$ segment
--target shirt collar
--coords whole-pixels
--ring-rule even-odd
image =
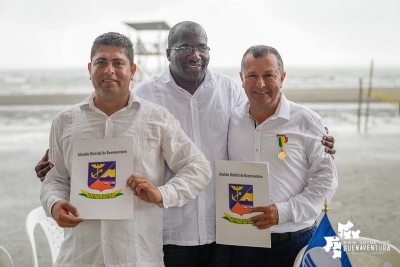
[[[271,117],[271,119],[274,119],[279,117],[284,119],[289,120],[290,118],[290,103],[284,95],[285,94],[281,93],[280,101],[278,105],[277,109],[275,112]],[[242,108],[239,112],[245,115],[250,116],[249,111],[249,102],[247,102]]]
[[[213,82],[217,81],[216,80],[215,75],[207,68],[206,67],[205,74],[205,78],[201,85],[202,86],[208,87],[212,86]],[[175,84],[176,84],[170,72],[170,70],[169,65],[161,75],[161,80],[163,83],[167,83],[171,82]]]
[[[288,120],[290,119],[290,103],[284,95],[282,92],[281,95],[280,102],[274,116],[282,118]]]
[[[95,108],[94,102],[93,100],[95,95],[95,91],[93,91],[88,97],[79,104],[78,104],[82,109],[84,106],[88,106],[93,109]],[[141,99],[131,90],[130,89],[129,101],[128,99],[128,104],[126,107],[126,108],[130,108],[131,107],[133,103],[137,102],[140,106],[141,104],[142,99]]]

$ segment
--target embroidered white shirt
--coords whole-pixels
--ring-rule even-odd
[[[230,160],[239,161],[269,162],[269,170],[270,204],[277,205],[279,216],[279,224],[271,227],[271,232],[275,233],[294,232],[310,226],[314,223],[321,211],[325,198],[329,201],[336,190],[338,182],[336,167],[331,156],[324,152],[324,148],[321,143],[322,138],[325,132],[322,120],[319,115],[307,108],[287,100],[282,93],[276,113],[256,127],[253,120],[249,114],[249,103],[233,111],[229,127],[228,150]],[[282,134],[289,138],[283,149],[288,156],[282,161],[277,155],[281,149],[278,142],[277,134]]]
[[[214,161],[227,159],[227,138],[229,118],[232,110],[245,102],[246,97],[241,87],[232,79],[226,76],[207,69],[204,81],[192,95],[176,84],[170,73],[169,67],[164,72],[138,85],[134,90],[138,96],[167,108],[179,121],[183,129],[193,142],[199,147],[211,164],[214,178]],[[195,201],[188,203],[182,207],[164,209],[164,226],[163,230],[164,244],[191,246],[215,242],[215,184],[213,179],[205,190],[199,194]],[[174,175],[167,169],[165,176],[166,182]]]
[[[159,189],[163,198],[163,206],[168,207],[181,206],[192,200],[204,189],[211,179],[211,170],[209,162],[182,130],[178,121],[164,108],[139,98],[132,92],[127,106],[110,116],[108,116],[93,105],[93,99],[94,93],[81,103],[65,110],[58,114],[51,126],[49,159],[54,163],[54,167],[46,176],[41,188],[41,203],[49,217],[52,205],[59,200],[69,201],[70,178],[72,157],[72,142],[86,139],[99,139],[121,137],[132,137],[134,142],[133,147],[134,154],[133,163],[135,173],[149,178]],[[66,229],[65,240],[63,244],[55,266],[163,266],[162,237],[162,209],[155,204],[143,201],[134,196],[134,219],[124,220],[86,220],[74,228]],[[165,162],[176,175],[165,184],[164,177]]]

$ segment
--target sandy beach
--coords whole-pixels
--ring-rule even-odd
[[[336,139],[337,154],[335,160],[339,177],[339,186],[335,195],[329,205],[332,210],[328,213],[332,226],[336,231],[338,222],[345,223],[350,219],[361,232],[360,236],[386,241],[400,248],[400,232],[396,230],[400,222],[400,212],[398,188],[400,188],[400,143],[398,139],[400,135],[400,118],[397,107],[393,107],[382,104],[371,106],[371,116],[367,135],[362,129],[361,133],[357,133],[356,114],[356,103],[345,104],[311,103],[306,105],[318,112],[323,118],[331,133]],[[0,245],[8,250],[14,261],[14,266],[19,267],[31,266],[31,252],[24,226],[26,217],[30,210],[40,206],[39,195],[41,182],[35,176],[34,167],[43,154],[48,145],[48,133],[52,119],[62,107],[24,106],[0,106],[0,122],[5,139],[0,140],[0,155],[3,174],[3,185],[0,189],[2,203],[0,207]],[[36,230],[39,266],[51,266],[50,251],[39,226]],[[7,120],[7,116],[15,116]]]

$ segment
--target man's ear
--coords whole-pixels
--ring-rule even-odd
[[[137,67],[135,63],[131,66],[131,79],[132,81],[135,74]]]
[[[242,83],[242,88],[244,88],[244,78],[241,70],[239,73]]]
[[[166,49],[166,53],[168,61],[170,61],[170,56],[171,50],[172,49],[168,48]]]
[[[89,62],[88,65],[89,78],[91,81],[91,62]]]
[[[284,70],[281,74],[281,88],[283,83],[283,82],[286,76],[286,72]]]

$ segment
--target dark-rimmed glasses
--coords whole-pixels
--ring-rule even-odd
[[[200,54],[205,54],[209,52],[210,48],[207,46],[192,47],[190,46],[183,46],[179,47],[171,48],[171,50],[175,50],[181,54],[184,55],[188,55],[192,53],[193,51],[194,50],[198,52]]]

